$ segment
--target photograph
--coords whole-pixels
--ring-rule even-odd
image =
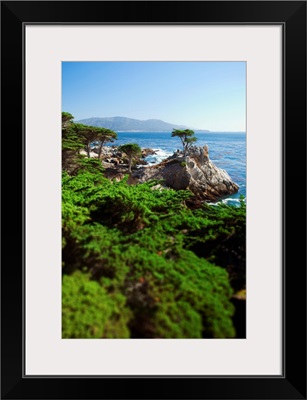
[[[87,62],[62,62],[62,339],[227,339],[246,338],[246,206],[246,63],[242,61],[192,62],[181,61]]]
[[[1,315],[1,399],[223,399],[227,400],[266,399],[306,399],[306,191],[306,1],[125,1],[26,1],[1,1],[1,74],[2,184]],[[297,229],[303,224],[303,234]]]

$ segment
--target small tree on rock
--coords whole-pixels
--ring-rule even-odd
[[[123,152],[127,155],[128,159],[128,165],[129,165],[128,169],[131,174],[131,172],[132,160],[137,158],[140,157],[141,153],[141,149],[139,145],[134,143],[130,143],[128,144],[122,145],[118,147],[118,150]]]
[[[172,135],[170,136],[175,137],[179,137],[182,143],[183,147],[183,152],[184,156],[186,156],[189,149],[197,140],[197,138],[193,135],[195,134],[193,130],[187,129],[183,130],[173,129]]]

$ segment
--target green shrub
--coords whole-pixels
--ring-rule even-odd
[[[103,177],[97,165],[89,159],[73,176],[65,172],[62,179],[63,303],[63,337],[106,338],[136,337],[141,338],[227,338],[236,336],[232,321],[234,309],[230,300],[233,292],[230,283],[236,289],[245,285],[245,205],[243,201],[239,207],[205,205],[198,210],[190,210],[186,205],[186,201],[191,195],[190,191],[152,190],[156,182],[128,186],[127,179],[115,183]]]
[[[71,275],[64,275],[62,289],[62,338],[125,338],[129,337],[129,331],[127,327],[127,323],[129,319],[130,313],[125,307],[125,297],[118,293],[108,293],[98,282],[90,280],[87,274],[78,271]]]
[[[234,309],[229,300],[232,292],[226,271],[209,263],[205,260],[200,259],[191,252],[175,246],[175,247],[154,253],[143,247],[140,242],[139,246],[127,246],[124,254],[130,269],[126,279],[126,289],[127,303],[134,313],[134,317],[130,325],[132,333],[145,337],[168,337],[171,333],[174,338],[195,337],[233,337],[235,333],[233,328],[231,319]],[[164,319],[164,325],[159,323]]]

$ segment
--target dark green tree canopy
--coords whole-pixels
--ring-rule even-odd
[[[73,169],[76,163],[77,156],[80,150],[84,147],[80,137],[74,128],[73,117],[70,113],[66,112],[62,112],[62,169],[69,170]]]
[[[90,152],[93,144],[96,147],[99,159],[101,157],[102,147],[107,142],[113,142],[117,137],[117,133],[107,128],[90,126],[73,122],[74,116],[67,112],[62,112],[62,165],[63,169],[72,171],[79,168],[81,164],[84,164],[84,160],[81,162],[80,150],[84,149],[87,153],[87,157],[90,158]]]
[[[123,145],[119,146],[118,150],[123,152],[127,155],[129,163],[129,172],[131,172],[131,170],[132,160],[140,156],[141,154],[141,149],[139,145],[134,143],[130,143]]]
[[[83,143],[88,156],[90,158],[90,145],[95,144],[98,148],[98,158],[100,158],[103,145],[108,142],[113,142],[117,137],[117,133],[109,129],[102,127],[95,127],[77,123],[74,124],[74,128],[80,137]]]
[[[95,143],[98,147],[98,157],[100,158],[103,145],[107,142],[113,142],[117,137],[117,133],[107,128],[90,126],[78,123],[75,123],[72,121],[74,117],[70,113],[66,112],[62,112],[62,134],[64,138],[69,133],[72,138],[71,144],[75,143],[78,148],[82,147],[86,150],[88,158],[90,156],[90,152],[91,144]]]
[[[115,142],[113,141],[117,139],[117,133],[109,129],[105,128],[97,128],[97,134],[96,141],[98,144],[98,158],[100,158],[103,145],[108,142]]]
[[[183,146],[183,150],[184,156],[186,156],[189,149],[197,140],[197,138],[193,135],[195,134],[193,130],[188,129],[182,130],[177,129],[173,129],[171,137],[179,137],[181,141]]]
[[[67,124],[72,123],[72,121],[74,118],[75,117],[71,114],[67,112],[62,112],[62,126],[66,126]]]

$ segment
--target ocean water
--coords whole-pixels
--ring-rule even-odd
[[[203,146],[207,143],[209,150],[209,156],[212,162],[218,167],[226,170],[233,181],[239,185],[239,192],[221,200],[221,201],[230,205],[238,205],[240,194],[246,198],[246,134],[241,132],[219,132],[199,133],[195,132],[197,139],[196,145]],[[153,148],[158,154],[149,156],[145,159],[152,165],[160,162],[164,159],[171,155],[178,149],[183,149],[179,138],[171,138],[171,132],[118,132],[118,140],[109,145],[120,145],[128,143],[136,143],[142,148]]]

